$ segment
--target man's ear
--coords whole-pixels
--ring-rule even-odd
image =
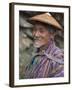
[[[53,36],[56,36],[57,34],[57,32],[51,32],[49,33]]]

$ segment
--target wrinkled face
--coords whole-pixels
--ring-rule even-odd
[[[50,38],[50,33],[48,32],[48,28],[41,24],[35,24],[32,32],[34,39],[34,46],[38,48],[42,47],[43,46],[47,45]]]

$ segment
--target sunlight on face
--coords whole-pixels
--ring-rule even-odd
[[[35,24],[33,30],[32,35],[33,33],[34,41],[34,46],[38,48],[42,47],[43,46],[47,45],[50,38],[50,33],[48,32],[48,28],[41,24]]]

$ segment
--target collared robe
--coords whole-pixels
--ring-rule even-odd
[[[62,50],[56,46],[53,40],[50,40],[48,43],[48,45],[46,49],[44,50],[42,51],[44,52],[40,52],[38,48],[38,50],[35,56],[33,57],[31,62],[29,66],[26,67],[26,69],[25,73],[24,78],[44,78],[59,77],[64,77],[64,55],[63,50]]]

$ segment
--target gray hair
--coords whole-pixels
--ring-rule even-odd
[[[49,32],[54,34],[55,33],[57,32],[57,28],[56,28],[51,25],[47,25],[47,28]]]

